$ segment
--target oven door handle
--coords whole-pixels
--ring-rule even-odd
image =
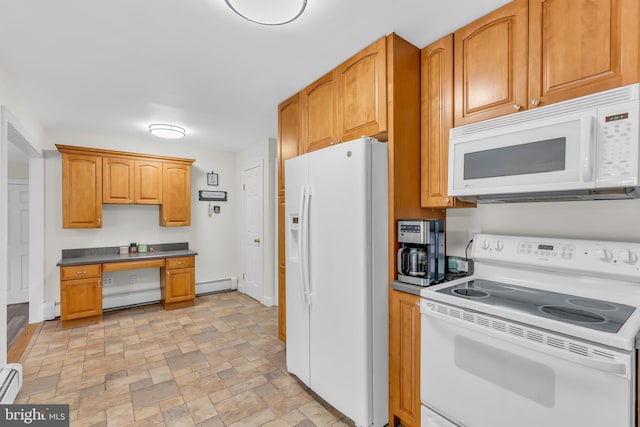
[[[563,359],[566,361],[595,369],[600,371],[630,378],[630,374],[627,364],[616,361],[609,361],[589,358],[564,350],[537,342],[520,339],[516,336],[500,332],[477,324],[470,321],[462,320],[433,310],[422,305],[421,310],[423,315],[469,329],[482,334],[488,335],[506,342],[510,344],[525,348],[544,354]]]

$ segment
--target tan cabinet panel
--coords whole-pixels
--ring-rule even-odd
[[[337,142],[337,90],[335,78],[335,73],[332,71],[310,85],[301,92],[301,97],[303,109],[303,125],[302,130],[303,152],[308,152],[329,146]]]
[[[163,193],[162,198],[163,202],[160,212],[160,220],[162,226],[187,226],[191,225],[190,218],[190,185],[190,166],[182,164],[175,164],[163,163]]]
[[[100,228],[102,224],[102,157],[63,153],[62,159],[63,228]]]
[[[103,198],[102,202],[106,204],[130,204],[134,203],[134,161],[129,159],[119,158],[103,158]]]
[[[454,124],[458,126],[516,112],[526,108],[527,100],[528,26],[527,0],[516,0],[456,31],[454,35],[454,48],[455,113]]]
[[[386,38],[385,36],[342,64],[337,68],[338,110],[338,131],[337,136],[343,141],[348,141],[363,136],[375,136],[387,131],[387,75]]]
[[[530,49],[529,78],[529,107],[541,106],[617,87],[638,81],[638,28],[640,3],[636,0],[529,0],[529,27]]]
[[[162,204],[162,184],[163,170],[162,163],[158,162],[135,160],[135,203],[138,204]]]
[[[449,131],[453,125],[453,33],[421,50],[421,56],[421,163],[421,206],[435,208],[468,207],[475,205],[459,201],[457,198],[448,196],[448,161]]]
[[[390,425],[397,425],[401,423],[406,427],[420,427],[420,317],[419,296],[391,290],[389,307],[390,317],[390,373],[389,378],[390,384]]]
[[[298,155],[301,138],[301,109],[300,95],[296,94],[287,100],[279,104],[278,111],[278,194],[283,196],[285,189],[284,168],[284,161]]]

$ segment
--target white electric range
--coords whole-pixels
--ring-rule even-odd
[[[479,234],[475,236],[472,251],[475,267],[474,275],[422,289],[421,376],[422,426],[507,427],[561,426],[600,427],[635,427],[636,356],[634,339],[640,328],[640,243],[592,241],[569,239]]]

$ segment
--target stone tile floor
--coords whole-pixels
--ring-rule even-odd
[[[165,312],[159,304],[107,312],[100,324],[65,329],[61,329],[59,321],[47,321],[36,334],[21,360],[24,373],[24,384],[15,403],[51,404],[64,402],[70,405],[71,426],[298,426],[353,426],[352,422],[320,399],[286,371],[284,344],[277,339],[277,308],[263,306],[247,296],[234,291],[197,297],[194,307]]]

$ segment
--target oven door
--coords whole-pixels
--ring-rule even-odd
[[[580,342],[566,337],[451,306],[421,299],[421,399],[426,410],[438,413],[456,425],[471,427],[538,427],[542,426],[585,427],[633,427],[634,418],[635,355]],[[438,425],[426,421],[421,426]]]

